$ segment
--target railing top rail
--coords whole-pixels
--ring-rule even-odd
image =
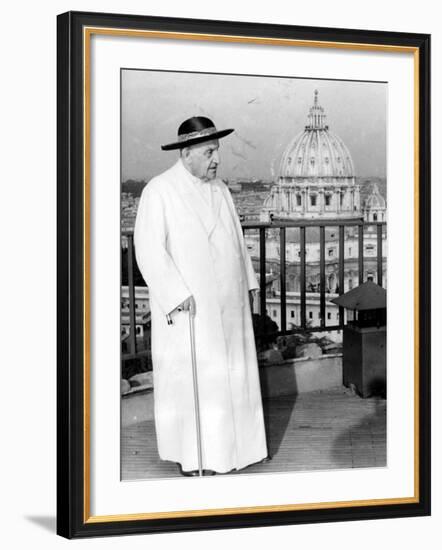
[[[316,227],[345,226],[361,226],[365,227],[370,226],[387,226],[387,221],[378,221],[368,222],[361,219],[343,219],[339,220],[335,219],[323,220],[281,220],[270,222],[263,222],[255,221],[251,222],[245,221],[241,222],[241,226],[245,229],[276,228]],[[126,230],[121,230],[121,236],[133,236],[133,230],[128,229]]]
[[[388,223],[384,221],[367,222],[362,219],[344,219],[340,220],[334,219],[326,220],[322,219],[320,220],[279,220],[270,222],[246,221],[240,223],[244,229],[275,228],[307,227],[348,226],[384,226]]]

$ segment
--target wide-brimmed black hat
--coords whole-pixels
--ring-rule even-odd
[[[178,141],[161,146],[161,150],[166,150],[181,149],[188,146],[214,139],[218,139],[226,136],[234,131],[234,129],[217,130],[213,122],[208,118],[199,116],[195,116],[184,121],[180,126],[178,130]]]

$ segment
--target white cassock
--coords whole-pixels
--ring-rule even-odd
[[[267,451],[260,386],[248,291],[259,287],[244,241],[240,224],[229,190],[221,180],[202,182],[193,177],[179,160],[173,167],[150,181],[143,191],[139,205],[135,227],[135,249],[138,266],[149,288],[152,317],[152,353],[154,381],[155,422],[159,455],[162,459],[181,463],[183,470],[197,470],[198,464],[188,312],[176,313],[173,326],[167,324],[166,315],[192,294],[196,300],[195,334],[198,376],[203,468],[223,472],[243,468],[266,457]]]

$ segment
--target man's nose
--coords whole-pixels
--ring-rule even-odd
[[[213,155],[212,156],[212,162],[216,163],[214,164],[219,164],[220,160],[219,154],[218,151],[214,151]]]

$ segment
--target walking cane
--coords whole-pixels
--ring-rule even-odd
[[[194,402],[195,418],[197,442],[198,460],[198,470],[200,478],[203,474],[202,467],[202,456],[201,433],[199,399],[198,385],[195,343],[195,331],[194,327],[195,309],[195,302],[192,300],[189,307],[189,326],[191,350],[192,371],[193,377]]]
[[[203,474],[202,467],[202,455],[201,432],[200,419],[199,398],[198,385],[196,360],[195,343],[195,339],[194,320],[196,311],[195,310],[195,303],[193,299],[189,303],[189,329],[190,335],[191,357],[193,381],[194,403],[194,408],[197,442],[198,464],[198,472],[201,478]],[[167,322],[169,325],[173,324],[172,315],[175,311],[182,312],[184,308],[180,306],[166,316]]]

